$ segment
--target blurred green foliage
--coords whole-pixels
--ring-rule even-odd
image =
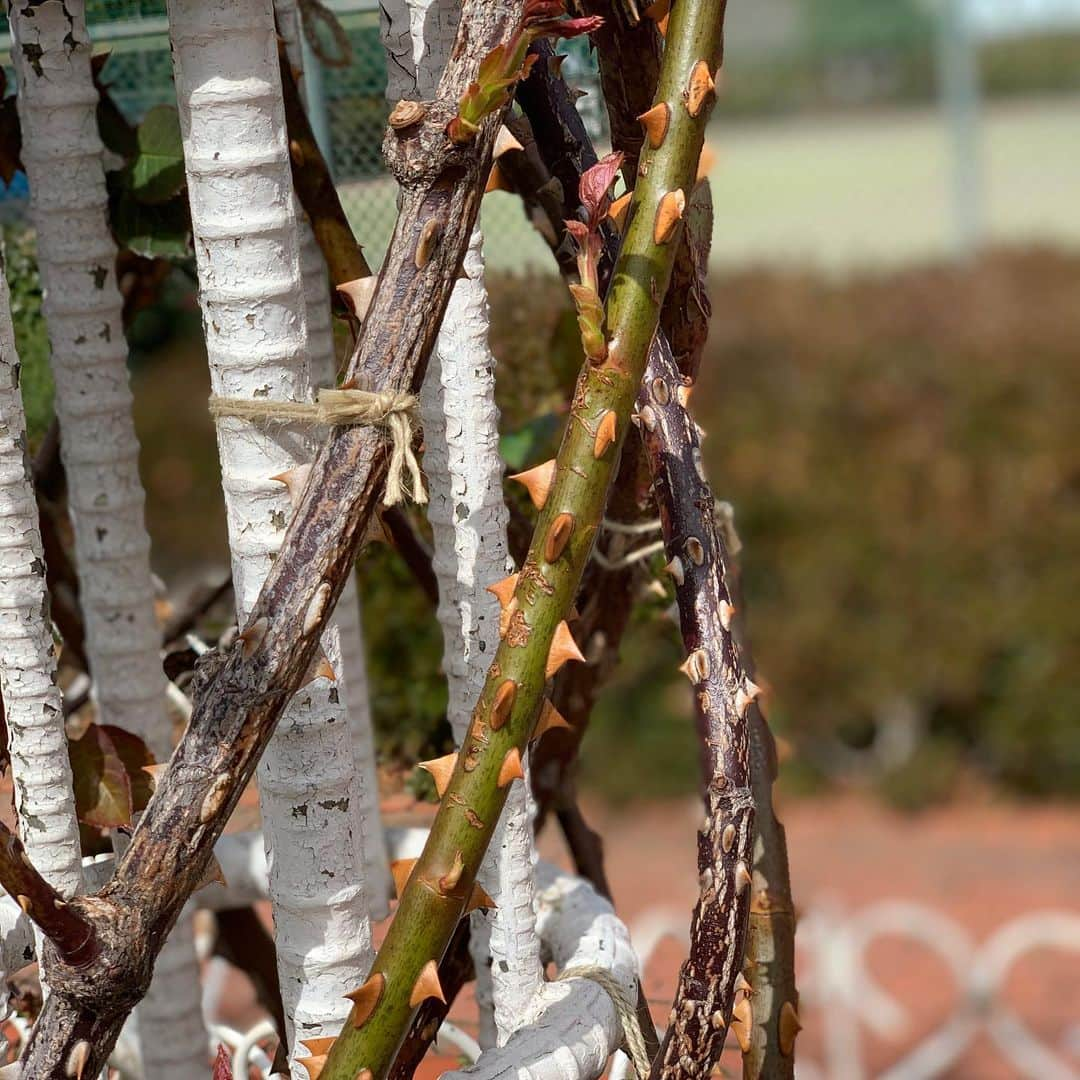
[[[41,285],[37,269],[35,244],[32,232],[24,227],[5,226],[3,230],[4,264],[10,292],[12,316],[21,366],[20,381],[26,417],[29,446],[35,447],[50,423],[53,411],[53,385],[49,364],[49,347],[41,311]]]

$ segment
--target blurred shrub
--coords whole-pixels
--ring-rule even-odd
[[[774,694],[771,716],[796,747],[799,777],[860,776],[906,807],[946,795],[964,778],[981,777],[1015,791],[1043,795],[1080,793],[1080,605],[1080,454],[1075,419],[1080,373],[1074,354],[1080,335],[1080,259],[1037,253],[989,256],[970,271],[930,268],[839,282],[797,273],[749,272],[715,277],[712,339],[693,407],[711,437],[705,443],[716,495],[735,503],[755,652]],[[674,668],[679,654],[672,624],[636,628],[624,647],[625,666],[603,700],[584,752],[587,778],[610,795],[667,793],[695,783],[688,694]],[[559,301],[533,281],[500,281],[495,284],[496,343],[507,362],[537,306]],[[543,330],[527,348],[545,347]]]
[[[30,446],[35,447],[51,421],[52,413],[53,385],[49,364],[49,347],[41,310],[41,285],[37,269],[35,235],[26,227],[8,225],[3,227],[4,265],[10,293],[11,309],[21,367],[20,378]]]

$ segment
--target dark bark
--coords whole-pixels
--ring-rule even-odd
[[[86,1076],[100,1071],[128,1011],[144,995],[160,943],[205,873],[215,843],[248,781],[286,703],[302,686],[318,649],[321,632],[333,609],[383,491],[388,457],[383,435],[372,428],[335,428],[317,457],[303,495],[245,631],[228,651],[208,654],[198,665],[193,683],[193,716],[112,879],[99,896],[72,900],[92,922],[101,942],[100,955],[80,969],[57,960],[51,971],[52,992],[22,1056],[27,1076],[62,1080],[69,1057],[83,1041],[89,1045]],[[401,211],[361,338],[348,366],[347,378],[368,374],[374,389],[417,392],[476,217],[499,117],[486,119],[476,140],[466,147],[450,145],[444,130],[486,52],[509,30],[510,8],[474,1],[467,4],[462,33],[425,119],[405,136],[389,131],[383,150],[402,191]]]

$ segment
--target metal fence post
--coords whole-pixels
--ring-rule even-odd
[[[979,123],[980,90],[977,44],[968,15],[968,0],[942,0],[938,22],[938,72],[941,101],[948,128],[951,151],[951,196],[955,254],[960,258],[968,258],[976,253],[982,242],[984,229],[984,198]]]

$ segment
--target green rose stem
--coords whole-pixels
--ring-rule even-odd
[[[573,601],[598,530],[671,273],[686,197],[695,179],[722,41],[723,0],[685,0],[672,15],[655,105],[667,114],[664,129],[643,154],[623,247],[614,273],[605,313],[607,347],[603,358],[591,357],[582,370],[561,448],[550,472],[550,487],[534,500],[542,504],[533,541],[521,570],[503,589],[506,634],[492,664],[467,737],[442,790],[442,802],[422,855],[411,868],[395,917],[366,984],[355,992],[353,1014],[328,1054],[321,1080],[354,1080],[358,1075],[383,1080],[419,1004],[430,996],[441,996],[436,967],[473,894],[473,881],[504,802],[508,786],[521,776],[520,754],[534,732],[546,681],[568,660],[580,656],[563,620]]]

